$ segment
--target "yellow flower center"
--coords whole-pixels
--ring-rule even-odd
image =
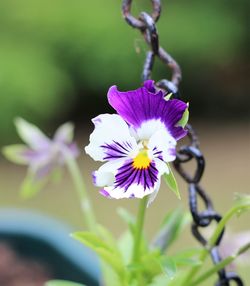
[[[143,148],[133,160],[133,167],[136,169],[144,169],[148,168],[151,162],[150,158],[148,156],[148,151],[144,149]]]

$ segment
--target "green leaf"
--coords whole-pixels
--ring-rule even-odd
[[[167,175],[166,172],[163,176],[165,180],[166,183],[170,189],[174,192],[178,199],[182,199],[181,198],[177,182],[171,169],[169,165],[170,164],[167,164],[169,169],[169,173]]]
[[[112,248],[118,252],[118,247],[115,239],[112,233],[107,229],[103,226],[98,224],[97,227],[97,231],[100,236],[110,248]]]
[[[136,220],[134,216],[124,208],[120,207],[116,209],[118,214],[129,227],[132,233],[134,234],[135,230],[135,226]]]
[[[102,279],[102,283],[103,285],[114,286],[122,286],[124,285],[121,280],[120,280],[118,275],[116,271],[107,263],[105,261],[101,260]]]
[[[161,262],[161,266],[163,270],[171,280],[175,277],[177,271],[176,264],[173,258],[169,257],[164,257]]]
[[[73,282],[61,280],[53,280],[46,282],[45,286],[86,286],[85,284],[81,284]]]
[[[166,101],[170,100],[170,98],[171,98],[173,94],[172,93],[168,93],[164,98]]]
[[[189,111],[188,109],[189,105],[187,102],[187,107],[184,112],[182,118],[178,121],[177,125],[183,127],[183,129],[186,125],[189,119]]]
[[[235,193],[234,198],[234,206],[238,208],[237,213],[238,216],[245,212],[250,210],[250,195],[248,194]]]
[[[225,214],[219,222],[210,239],[209,242],[210,247],[214,246],[218,238],[222,232],[225,226],[230,220],[233,216],[238,215],[238,216],[247,211],[250,211],[250,195],[246,194],[237,194],[236,197],[233,207],[228,211]]]
[[[176,274],[171,280],[170,278],[166,273],[159,275],[155,277],[154,278],[152,282],[152,283],[149,284],[149,286],[175,286],[184,285],[186,286],[185,281],[186,276],[186,272],[184,271],[179,271],[179,269],[176,273]]]
[[[150,286],[168,286],[169,284],[170,279],[164,272],[164,276],[163,274],[161,275],[156,276],[153,280],[149,285]]]
[[[153,277],[162,274],[161,259],[161,255],[159,251],[157,250],[152,250],[154,251],[146,252],[140,256],[140,261],[128,264],[127,268],[129,273],[138,273],[138,275],[141,275],[145,278],[143,279],[145,283],[139,285],[148,285],[149,282],[152,281]]]
[[[109,248],[105,242],[101,239],[96,234],[89,232],[85,231],[87,232],[76,232],[70,235],[77,240],[78,240],[82,243],[91,247],[92,248],[102,248],[109,249]]]
[[[19,144],[14,144],[16,145],[12,145],[4,147],[3,146],[2,152],[5,157],[10,161],[14,163],[24,165],[28,164],[27,158],[24,155],[25,151],[27,151],[27,147],[25,145]]]
[[[151,243],[152,247],[160,249],[162,253],[163,252],[168,248],[169,248],[172,243],[176,241],[178,237],[183,230],[186,225],[190,222],[191,218],[190,214],[187,212],[183,212],[182,208],[178,208],[173,211],[169,212],[164,219],[159,231],[156,235]]]
[[[211,276],[220,270],[231,264],[238,256],[247,251],[250,249],[250,243],[247,243],[247,244],[243,246],[235,253],[234,254],[227,257],[223,260],[220,261],[220,262],[213,266],[204,273],[199,276],[201,277],[199,277],[190,283],[189,285],[192,286],[200,285]]]
[[[126,265],[131,261],[133,253],[133,246],[134,242],[133,237],[131,233],[131,231],[125,231],[122,235],[118,241],[118,246],[123,259],[125,265]]]
[[[199,258],[202,252],[202,249],[200,248],[192,248],[190,249],[186,249],[174,255],[173,258],[177,266],[193,265],[200,265],[201,263],[200,259]]]
[[[88,247],[92,249],[105,261],[120,275],[122,276],[125,268],[120,255],[116,250],[112,248],[98,236],[96,234],[89,232],[77,232],[72,234],[72,237],[79,241]]]
[[[33,197],[44,187],[47,182],[47,179],[40,180],[38,181],[34,179],[34,174],[33,174],[30,172],[29,171],[21,186],[21,197],[25,199],[28,199]]]
[[[145,253],[145,254],[141,256],[141,267],[143,267],[145,273],[147,273],[147,276],[152,278],[162,273],[161,259],[162,257],[160,251],[157,249],[153,249],[155,250],[151,250],[151,252]]]

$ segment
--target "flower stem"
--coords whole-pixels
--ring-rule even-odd
[[[146,208],[147,204],[147,197],[144,197],[140,202],[139,207],[136,224],[134,238],[134,243],[132,260],[132,264],[135,264],[140,262],[141,247],[141,243],[143,230],[145,215]],[[137,278],[138,285],[143,285],[141,275],[138,274],[140,273],[135,273],[135,274]],[[132,280],[135,276],[132,273]]]
[[[147,197],[144,197],[141,201],[139,207],[136,225],[136,230],[134,242],[133,256],[133,260],[132,260],[134,263],[139,261],[140,255],[141,244],[141,240],[143,229],[144,223],[145,213],[147,202]]]
[[[187,285],[193,280],[196,274],[198,273],[206,259],[209,253],[209,249],[211,249],[215,245],[217,240],[222,232],[225,226],[232,217],[240,211],[248,210],[250,205],[250,202],[246,200],[246,202],[242,204],[232,207],[224,216],[220,221],[217,226],[213,234],[209,240],[208,241],[207,247],[203,249],[200,255],[199,259],[201,263],[192,267],[185,280],[184,281],[185,284],[180,285],[182,286]]]
[[[225,258],[225,259],[221,261],[217,264],[212,267],[189,285],[190,286],[195,286],[201,284],[201,282],[203,282],[215,273],[222,269],[233,262],[239,255],[249,250],[250,246],[250,243],[248,243],[242,247],[234,254]]]
[[[67,166],[73,182],[79,198],[80,199],[81,209],[84,216],[85,221],[86,225],[90,231],[95,231],[96,221],[92,206],[87,194],[84,182],[80,172],[79,167],[75,159],[73,158],[68,154],[64,157],[66,157],[66,164]]]

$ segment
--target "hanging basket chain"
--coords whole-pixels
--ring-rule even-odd
[[[211,200],[207,194],[199,184],[203,174],[205,166],[205,160],[203,155],[199,148],[199,142],[195,132],[189,123],[186,127],[188,130],[189,144],[183,146],[178,150],[176,159],[174,162],[174,167],[181,176],[188,184],[189,196],[189,205],[193,220],[191,228],[192,233],[197,240],[205,247],[209,250],[212,261],[215,265],[219,263],[221,259],[218,249],[225,230],[222,231],[215,244],[212,248],[208,246],[208,241],[204,235],[200,232],[200,228],[208,227],[213,222],[219,223],[222,218],[220,214],[215,211]],[[159,44],[159,39],[156,24],[160,17],[161,11],[161,0],[151,0],[153,8],[151,15],[143,11],[136,19],[131,13],[132,0],[123,0],[122,5],[122,10],[123,16],[127,23],[134,28],[139,29],[150,49],[146,55],[142,73],[142,80],[144,81],[151,78],[155,57],[157,57],[172,70],[172,75],[171,80],[163,79],[156,82],[156,86],[167,91],[168,93],[172,93],[174,98],[180,98],[178,88],[181,78],[181,70],[178,64]],[[228,272],[224,269],[218,270],[218,280],[214,286],[230,286],[232,281],[239,286],[244,285],[241,279],[236,273]],[[184,168],[183,165],[191,160],[195,160],[197,166],[194,175],[190,175]],[[198,208],[198,197],[204,204],[204,210],[199,212]]]
[[[122,11],[124,18],[129,25],[140,30],[146,42],[149,46],[151,50],[147,54],[142,74],[142,80],[144,81],[150,78],[153,66],[155,55],[166,65],[172,70],[172,76],[171,80],[164,79],[160,80],[155,84],[160,88],[162,88],[173,94],[176,97],[178,97],[178,86],[181,79],[181,70],[178,64],[159,44],[159,39],[156,24],[160,16],[161,10],[161,5],[160,0],[151,0],[153,8],[153,11],[151,15],[143,11],[137,19],[130,13],[131,9],[132,0],[124,0],[122,4]]]

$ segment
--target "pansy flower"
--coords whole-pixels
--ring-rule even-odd
[[[17,131],[20,137],[26,144],[19,144],[7,146],[3,148],[3,152],[7,159],[18,164],[28,165],[28,171],[27,176],[22,186],[22,194],[27,197],[32,195],[42,188],[48,180],[48,177],[60,169],[64,165],[67,158],[76,158],[79,153],[77,146],[73,141],[73,125],[70,123],[66,123],[59,127],[55,133],[53,139],[48,138],[45,134],[34,125],[20,118],[18,118],[15,122]]]
[[[86,153],[90,155],[94,160],[98,161],[105,162],[97,171],[93,172],[93,180],[95,185],[101,188],[101,194],[108,197],[117,199],[126,198],[141,198],[151,194],[151,202],[159,190],[161,177],[164,174],[169,174],[170,170],[167,163],[175,160],[176,156],[176,141],[185,136],[187,132],[181,122],[188,105],[181,100],[171,99],[161,90],[157,91],[152,80],[147,80],[142,87],[135,90],[124,92],[119,92],[116,86],[112,86],[108,92],[108,100],[111,106],[116,110],[117,114],[103,114],[98,116],[92,120],[95,126],[94,132],[90,135],[90,143],[85,149]]]

